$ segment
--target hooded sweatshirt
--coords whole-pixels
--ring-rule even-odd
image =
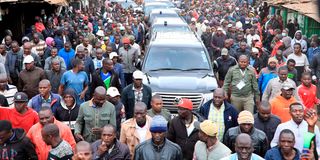
[[[35,124],[38,123],[39,120],[37,112],[36,112],[32,109],[27,107],[27,112],[23,114],[19,113],[15,108],[10,108],[0,107],[0,120],[7,120],[11,122],[13,128],[23,128],[25,132],[28,132],[31,127]]]
[[[13,134],[7,141],[7,142],[2,145],[0,145],[0,159],[3,160],[27,160],[25,159],[33,160],[37,160],[38,158],[35,149],[34,145],[32,143],[29,138],[26,137],[26,134],[23,129],[19,128],[15,129],[13,129]]]
[[[78,115],[79,110],[79,106],[80,105],[76,104],[76,98],[74,90],[71,88],[69,88],[65,90],[63,95],[70,95],[72,96],[74,100],[74,104],[72,108],[70,109],[67,107],[62,97],[61,102],[61,107],[58,107],[55,115],[56,119],[64,123],[69,126],[72,130],[74,129],[74,125],[76,121],[76,119]]]
[[[296,32],[293,39],[292,38],[291,45],[292,49],[294,49],[294,44],[296,43],[300,43],[301,45],[301,49],[303,53],[306,53],[308,48],[307,47],[307,43],[302,37],[302,32],[303,31],[300,30],[296,31]],[[295,37],[297,33],[301,33],[301,39],[299,40],[298,41]]]

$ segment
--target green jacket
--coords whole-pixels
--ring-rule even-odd
[[[107,101],[101,106],[103,107],[94,107],[92,100],[91,100],[81,104],[75,126],[75,134],[80,133],[87,142],[93,142],[101,138],[100,135],[96,135],[91,132],[92,128],[101,128],[105,126],[107,124],[111,124],[115,126],[116,128],[116,113],[114,105]]]
[[[230,68],[226,75],[223,87],[223,89],[227,92],[230,86],[231,88],[231,95],[238,97],[247,97],[253,94],[254,94],[256,99],[259,99],[260,95],[260,93],[258,87],[257,79],[253,68],[249,66],[245,69],[244,73],[245,73],[243,77],[241,70],[240,72],[239,64]],[[237,86],[242,80],[245,84],[245,86],[240,89]]]
[[[164,108],[162,108],[160,114],[158,114],[162,116],[169,122],[171,119],[171,114],[169,110]],[[147,115],[151,116],[149,117],[154,117],[156,115],[154,111],[151,109],[153,108],[149,109],[147,112]]]

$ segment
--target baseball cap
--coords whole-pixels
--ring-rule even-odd
[[[126,37],[124,39],[123,37],[123,41],[122,39],[123,44],[130,44],[130,39]]]
[[[254,35],[252,38],[253,41],[260,40],[260,37],[258,35]]]
[[[125,27],[122,26],[118,29],[122,30],[125,30]]]
[[[26,36],[25,35],[22,39],[22,43],[24,41],[30,41],[30,39]]]
[[[109,37],[107,36],[105,36],[103,40],[106,41],[104,40],[109,40]]]
[[[28,97],[26,93],[22,92],[17,92],[14,96],[14,101],[17,102],[27,102],[28,101]]]
[[[224,48],[221,50],[221,55],[223,56],[224,55],[228,55],[228,49]]]
[[[204,120],[204,121],[200,123],[199,121],[195,121],[194,123],[194,127],[199,130],[200,130],[206,134],[207,135],[212,137],[217,136],[218,131],[218,127],[215,123],[210,120]]]
[[[117,88],[113,87],[109,87],[107,91],[107,95],[111,96],[112,97],[120,96],[120,94]]]
[[[137,70],[133,72],[133,78],[136,79],[143,79],[144,75],[144,73],[139,70]]]
[[[102,30],[98,30],[96,34],[98,36],[103,37],[104,36],[104,32]]]
[[[24,64],[33,62],[34,60],[34,58],[30,55],[29,55],[25,57],[23,61]]]
[[[288,82],[284,82],[286,83],[283,83],[281,88],[287,90],[291,89],[295,89],[295,87],[293,86],[294,85]]]
[[[242,111],[241,111],[238,116],[238,124],[254,124],[254,118],[251,112],[250,112],[246,110]]]
[[[116,52],[112,52],[109,54],[109,58],[112,59],[115,57],[118,57],[118,54]]]
[[[252,50],[253,53],[259,53],[259,50],[257,48],[253,47]]]
[[[193,108],[193,104],[191,100],[186,98],[182,98],[179,102],[177,106],[183,108],[190,110],[194,109]]]
[[[223,30],[220,26],[219,28],[218,26],[217,31],[223,31]]]

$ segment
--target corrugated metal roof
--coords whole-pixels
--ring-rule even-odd
[[[320,23],[319,13],[318,6],[316,2],[309,2],[307,3],[303,3],[291,4],[287,4],[281,5],[285,8],[287,8],[298,12],[304,15],[314,19],[315,20]]]
[[[267,1],[269,5],[275,5],[290,4],[305,3],[314,1],[316,0],[267,0],[266,3]]]
[[[43,0],[50,4],[56,5],[67,6],[68,4],[67,0]]]

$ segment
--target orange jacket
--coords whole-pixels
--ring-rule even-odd
[[[41,131],[43,127],[40,123],[38,123],[33,126],[32,126],[27,134],[27,136],[35,146],[36,151],[39,160],[47,160],[49,151],[51,150],[51,146],[44,144],[46,143],[42,140]],[[55,124],[58,126],[60,133],[61,138],[69,143],[73,149],[74,151],[76,143],[73,136],[70,128],[66,125],[59,121],[55,119],[54,120],[54,124]]]
[[[11,122],[13,128],[23,128],[26,133],[27,133],[32,126],[37,123],[38,123],[39,120],[37,112],[30,108],[26,108],[28,109],[26,113],[22,114],[18,113],[15,108],[0,107],[0,120],[7,120]]]
[[[289,121],[291,118],[291,116],[289,112],[289,105],[297,101],[296,100],[294,97],[292,97],[288,100],[283,97],[280,94],[270,101],[271,109],[271,113],[279,117],[280,118],[282,123]]]
[[[134,152],[135,148],[139,143],[140,145],[140,138],[136,130],[136,122],[134,118],[132,118],[122,123],[121,127],[120,138],[120,142],[126,144],[129,148],[132,159],[134,156]],[[145,138],[145,140],[147,140],[151,138],[151,132],[149,131],[152,118],[148,116],[147,117],[147,132]]]

